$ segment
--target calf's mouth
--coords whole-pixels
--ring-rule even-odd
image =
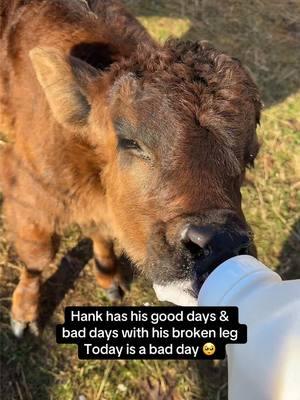
[[[207,219],[196,217],[186,218],[176,225],[181,229],[171,229],[178,234],[170,237],[167,225],[163,223],[155,225],[148,247],[148,264],[145,269],[146,273],[153,283],[158,298],[162,300],[172,298],[168,292],[177,293],[175,301],[178,305],[182,296],[182,303],[195,304],[200,288],[211,272],[226,260],[234,256],[244,254],[256,255],[256,253],[252,238],[252,234],[245,221],[230,212],[225,219],[207,223]]]

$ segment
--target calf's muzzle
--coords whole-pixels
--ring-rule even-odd
[[[182,233],[182,241],[194,258],[195,262],[195,275],[200,278],[206,274],[208,274],[220,264],[231,257],[242,254],[248,254],[251,242],[250,237],[248,232],[244,230],[227,228],[223,226],[199,226],[190,224],[186,227]]]

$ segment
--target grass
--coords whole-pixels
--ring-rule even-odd
[[[300,265],[296,255],[300,253],[299,199],[300,185],[299,155],[300,135],[300,79],[296,69],[300,64],[299,55],[300,23],[299,19],[300,5],[298,1],[260,0],[245,1],[239,0],[229,0],[225,2],[214,0],[167,1],[157,0],[126,0],[127,4],[156,38],[163,41],[170,35],[185,38],[210,40],[218,47],[241,59],[247,65],[260,87],[265,104],[259,135],[262,145],[255,169],[248,172],[247,183],[243,189],[243,204],[246,215],[254,230],[260,258],[287,278],[300,278]],[[57,265],[65,265],[72,276],[70,288],[59,305],[55,309],[41,339],[29,337],[19,343],[12,335],[9,326],[10,297],[17,282],[21,263],[5,238],[2,218],[0,212],[0,247],[1,375],[1,394],[3,400],[78,400],[82,394],[88,400],[142,400],[151,399],[148,383],[149,377],[153,385],[160,385],[165,392],[172,383],[177,384],[173,399],[196,400],[226,400],[226,367],[223,363],[216,365],[207,362],[139,361],[78,361],[76,346],[59,345],[55,344],[55,325],[63,320],[63,308],[68,305],[107,305],[108,303],[94,281],[90,263],[82,269],[90,251],[90,243],[82,240],[80,231],[72,227],[65,235],[61,249],[55,262],[44,275],[47,280],[57,269]],[[140,305],[145,303],[158,304],[148,282],[140,276],[134,283],[131,291],[124,300],[125,304]],[[78,278],[63,255],[70,252],[72,261],[82,264]],[[49,288],[58,283],[48,279]],[[76,250],[70,250],[79,242]]]

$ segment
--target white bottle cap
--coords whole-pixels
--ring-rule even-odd
[[[234,289],[241,288],[257,279],[261,280],[267,277],[272,281],[279,281],[281,280],[280,276],[253,257],[248,255],[240,255],[227,260],[216,268],[208,277],[201,288],[198,297],[198,305],[203,306],[210,306],[227,305],[225,300],[228,294]]]

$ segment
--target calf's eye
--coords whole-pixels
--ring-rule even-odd
[[[146,149],[141,147],[138,142],[132,139],[128,139],[123,137],[118,137],[118,149],[124,151],[128,150],[131,154],[139,158],[143,159],[147,161],[151,160],[150,154],[149,153]]]
[[[118,141],[118,147],[122,149],[129,149],[141,151],[142,150],[137,141],[125,138],[119,138]]]

